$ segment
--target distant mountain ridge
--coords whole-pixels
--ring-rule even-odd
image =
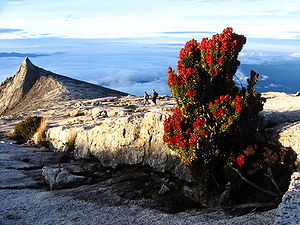
[[[64,100],[85,99],[91,99],[112,96],[124,96],[129,94],[100,86],[53,73],[36,66],[26,57],[19,67],[16,75],[5,80],[0,86],[0,115],[5,115],[29,111],[39,108],[46,107],[52,102]]]

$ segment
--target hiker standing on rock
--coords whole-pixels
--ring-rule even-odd
[[[144,92],[144,98],[145,102],[144,100],[144,105],[149,104],[149,100],[150,96],[146,93],[148,92]]]
[[[156,105],[156,101],[158,96],[158,94],[153,88],[152,92],[153,92],[152,100],[155,105]]]

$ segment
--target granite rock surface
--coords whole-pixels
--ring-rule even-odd
[[[74,146],[73,153],[76,159],[86,159],[96,157],[103,166],[115,168],[124,165],[146,165],[158,171],[172,173],[177,177],[186,181],[193,181],[191,174],[172,152],[166,148],[162,141],[164,120],[175,105],[174,99],[169,96],[159,96],[157,105],[151,104],[144,104],[142,97],[132,96],[124,96],[124,93],[92,85],[46,71],[35,66],[26,58],[15,76],[2,83],[0,90],[0,130],[2,134],[12,130],[15,123],[27,116],[32,114],[42,116],[47,119],[48,124],[46,134],[52,149],[61,153],[70,151],[68,144],[70,138],[74,138]],[[292,94],[269,92],[262,95],[267,99],[261,114],[266,122],[269,134],[271,138],[286,147],[292,147],[300,159],[300,146],[299,142],[300,128],[300,97]],[[15,172],[16,179],[10,180],[13,175],[3,176],[4,188],[21,188],[34,187],[38,184],[33,180]],[[279,218],[284,217],[286,208],[287,200],[286,194],[278,212]],[[290,188],[292,192],[299,189],[296,178],[292,180]],[[299,207],[297,193],[296,195],[294,211],[289,208],[291,214],[296,212]],[[4,168],[0,173],[7,174],[12,173]],[[31,167],[31,165],[19,164],[14,166]],[[166,187],[161,187],[161,193],[166,191]],[[20,186],[22,182],[27,185]]]

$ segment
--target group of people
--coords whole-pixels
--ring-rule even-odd
[[[156,105],[156,101],[158,96],[158,94],[154,89],[152,90],[153,94],[151,98],[152,102]],[[147,104],[151,104],[149,103],[150,95],[149,96],[147,92],[144,92],[144,100],[145,100],[144,104],[146,105]]]

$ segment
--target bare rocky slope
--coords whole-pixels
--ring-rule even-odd
[[[26,57],[20,66],[15,76],[9,78],[0,85],[0,114],[8,114],[24,112],[53,105],[57,100],[88,99],[110,96],[123,96],[128,94],[125,93],[99,86],[60,75],[47,71],[32,64],[28,57]]]

